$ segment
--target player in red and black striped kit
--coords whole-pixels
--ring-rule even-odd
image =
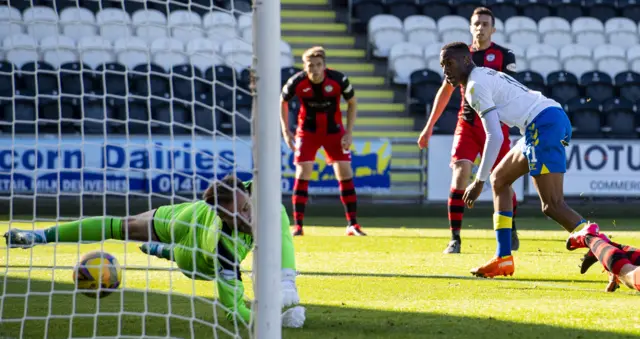
[[[281,91],[281,126],[284,139],[290,148],[295,151],[294,162],[296,166],[296,174],[292,197],[294,226],[293,236],[303,236],[303,220],[308,197],[308,188],[317,151],[322,147],[326,154],[327,163],[332,165],[339,183],[340,198],[344,206],[347,223],[346,235],[365,236],[356,220],[357,198],[353,178],[350,149],[352,142],[352,133],[356,116],[356,99],[354,90],[347,76],[334,70],[325,67],[326,54],[322,47],[313,47],[303,53],[304,70],[290,77]],[[301,105],[298,115],[298,125],[295,136],[288,129],[288,102],[296,96],[300,99]],[[347,127],[343,126],[340,103],[342,96],[347,102]]]
[[[443,253],[461,253],[461,240],[460,233],[464,211],[464,203],[462,198],[472,174],[473,164],[478,155],[483,153],[486,135],[479,117],[464,98],[463,94],[458,122],[454,135],[451,163],[453,175],[448,202],[448,215],[451,234],[451,239]],[[475,65],[491,68],[513,76],[516,72],[516,64],[515,55],[508,49],[491,42],[491,36],[495,31],[495,17],[489,9],[481,7],[475,9],[470,19],[470,30],[473,36],[473,41],[470,47]],[[421,148],[426,148],[434,127],[448,103],[454,90],[451,85],[444,81],[436,95],[430,117],[419,137],[417,145]],[[504,141],[497,159],[496,164],[507,154],[511,147],[508,127],[503,124]],[[519,246],[519,241],[516,231],[514,222],[512,234],[512,250],[517,250]],[[515,221],[516,202],[515,193],[513,199]],[[462,94],[465,89],[461,88]]]

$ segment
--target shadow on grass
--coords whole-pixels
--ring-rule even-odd
[[[7,338],[130,337],[147,338],[157,337],[184,338],[234,338],[233,333],[240,333],[242,338],[249,338],[246,330],[236,331],[233,324],[224,318],[212,299],[196,298],[157,292],[119,291],[99,301],[74,293],[72,284],[68,284],[9,277],[0,281],[1,300],[0,338]],[[483,318],[445,315],[433,313],[395,312],[347,307],[343,306],[304,305],[307,309],[307,320],[304,329],[284,329],[282,338],[440,338],[444,339],[459,338],[517,338],[521,339],[546,338],[633,338],[634,336],[610,332],[513,322],[495,319],[489,316]]]

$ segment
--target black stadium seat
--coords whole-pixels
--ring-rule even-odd
[[[599,138],[603,136],[601,127],[602,125],[602,117],[600,109],[600,102],[586,98],[574,98],[565,104],[565,109],[570,117],[574,128],[573,135],[576,138]]]
[[[426,69],[421,69],[413,72],[410,76],[410,81],[408,87],[409,98],[413,101],[423,104],[431,103],[433,100],[438,90],[442,83],[442,79],[439,73]]]
[[[523,71],[519,72],[515,75],[515,79],[529,88],[533,90],[539,91],[543,93],[546,93],[545,81],[542,75],[536,72],[530,71]]]
[[[227,0],[223,3],[225,4],[224,9],[231,10],[232,10],[234,14],[239,15],[243,13],[249,13],[252,11],[252,7],[251,0]]]
[[[385,5],[386,3],[388,13],[397,17],[403,20],[407,17],[413,15],[420,14],[419,9],[415,0],[385,0]]]
[[[475,8],[479,7],[484,6],[484,2],[481,0],[452,0],[452,5],[455,9],[456,14],[465,18],[470,18]]]
[[[200,79],[203,77],[200,70],[192,65],[188,64],[177,65],[172,68],[171,77],[171,87],[172,93],[171,97],[189,101],[194,100],[194,95],[198,95],[204,91],[203,87],[204,83],[195,79]]]
[[[634,111],[634,107],[633,102],[623,98],[611,98],[602,103],[602,111],[604,115],[605,125],[609,127],[608,137],[619,139],[622,138],[631,139],[637,137],[636,126],[636,114]]]
[[[640,22],[640,2],[633,0],[618,0],[617,3],[618,9],[623,16],[631,19],[636,22]]]
[[[83,93],[88,93],[94,91],[94,79],[89,67],[79,62],[73,62],[69,63],[66,63],[60,66],[59,74],[59,78],[61,93],[66,94],[79,95]]]
[[[523,16],[529,17],[537,22],[542,18],[550,16],[552,13],[550,0],[517,0],[517,4],[521,11]]]
[[[28,62],[23,65],[20,70],[20,75],[22,82],[22,86],[21,90],[24,95],[28,95],[35,96],[36,94],[55,95],[59,93],[58,77],[58,73],[54,67],[46,62],[39,61],[37,62]]]
[[[237,87],[243,89],[247,91],[249,91],[249,89],[251,74],[250,68],[246,68],[241,71],[239,75]]]
[[[509,18],[518,15],[518,12],[516,0],[487,0],[487,7],[492,10],[495,17],[501,19],[499,20],[505,21]]]
[[[78,99],[66,97],[38,98],[38,118],[40,119],[38,122],[38,132],[55,134],[62,133],[72,133],[76,130],[76,125],[79,121],[75,115],[75,108],[78,104]]]
[[[251,119],[252,113],[251,109],[252,105],[252,98],[251,96],[239,93],[236,93],[235,98],[235,111],[233,117],[235,121],[235,126],[234,135],[247,135],[251,133]]]
[[[153,99],[151,105],[152,119],[152,133],[163,134],[190,134],[192,129],[191,126],[191,104],[184,102],[175,100],[163,99]]]
[[[585,89],[585,97],[601,102],[602,102],[614,96],[614,89],[613,82],[610,76],[603,72],[597,71],[585,72],[581,77],[580,83]]]
[[[218,124],[219,122],[220,114],[218,110],[214,109],[213,105],[213,97],[211,92],[208,92],[199,94],[193,104],[192,112],[194,131],[196,134],[203,135],[211,134],[219,128]]]
[[[170,91],[169,76],[161,66],[151,63],[137,65],[129,73],[129,92],[140,96],[144,96],[165,97]]]
[[[284,67],[286,68],[281,68],[281,88],[287,82],[289,78],[302,70],[296,67]]]
[[[3,105],[2,110],[4,116],[2,121],[9,124],[9,128],[5,125],[5,129],[9,134],[12,131],[17,134],[35,134],[36,130],[35,124],[37,107],[35,98],[31,97],[22,97],[18,91],[14,100],[2,100]]]
[[[584,0],[584,4],[586,8],[586,16],[594,17],[600,20],[604,23],[609,19],[617,16],[616,4],[615,0]]]
[[[586,15],[584,14],[582,0],[550,0],[550,4],[555,10],[555,16],[561,17],[571,22],[577,18],[581,17]]]
[[[621,97],[634,102],[640,100],[640,74],[632,71],[628,71],[617,74],[615,78],[615,85]]]
[[[15,67],[12,63],[5,61],[0,61],[0,98],[9,98],[13,96],[16,79],[15,78]]]
[[[547,77],[547,85],[550,97],[562,104],[563,104],[576,97],[580,96],[580,86],[577,77],[571,73],[563,71],[557,71],[550,73]]]
[[[352,11],[351,16],[355,19],[354,30],[360,32],[364,32],[370,19],[376,15],[385,13],[385,7],[382,0],[352,0]]]
[[[460,106],[460,100],[456,100],[452,97],[442,114],[435,125],[433,133],[436,134],[452,134],[455,130],[458,119],[458,117]],[[454,91],[455,93],[460,91]]]
[[[127,95],[127,86],[128,88],[126,73],[126,67],[121,64],[113,62],[99,65],[94,73],[96,81],[95,83],[95,89],[97,93],[102,93],[111,95],[122,96]]]
[[[445,0],[417,0],[418,7],[421,8],[421,12],[425,15],[430,17],[436,20],[447,15],[450,15],[454,13],[453,9],[449,1]]]
[[[148,134],[151,132],[149,118],[148,100],[143,98],[138,98],[130,96],[125,100],[121,100],[122,105],[118,105],[118,120],[126,121],[127,133],[130,134]]]

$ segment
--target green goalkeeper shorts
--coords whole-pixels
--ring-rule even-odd
[[[160,242],[174,245],[173,254],[173,259],[184,274],[192,278],[198,279],[211,280],[215,278],[215,256],[217,241],[217,237],[210,232],[217,232],[213,224],[216,215],[205,202],[189,202],[180,204],[159,207],[154,214],[153,221],[153,229]]]

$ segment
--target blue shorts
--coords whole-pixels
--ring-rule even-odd
[[[567,115],[564,110],[558,107],[547,107],[526,127],[524,139],[520,142],[521,149],[528,161],[529,165],[530,175],[533,176],[550,173],[566,173],[566,148],[571,140],[572,132],[572,125]]]

